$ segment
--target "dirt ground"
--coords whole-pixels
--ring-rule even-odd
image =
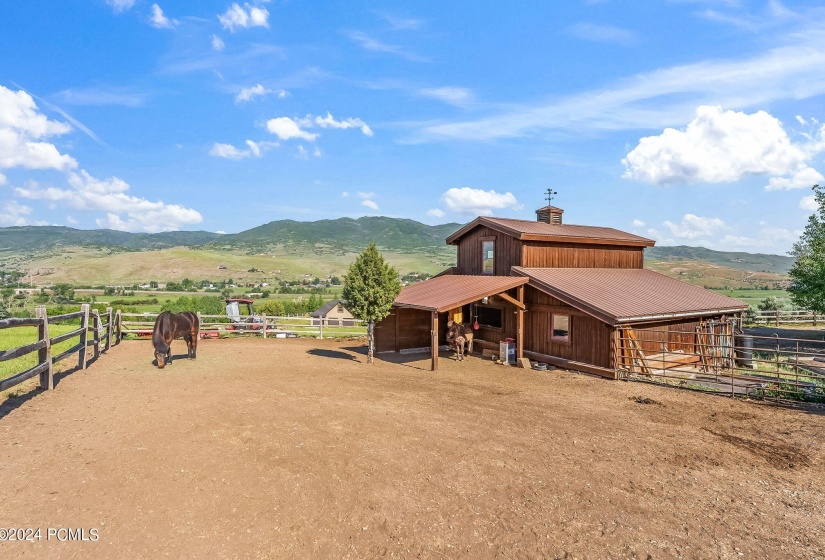
[[[181,357],[163,371],[153,367],[147,341],[124,342],[85,370],[63,376],[54,391],[23,394],[0,407],[0,537],[4,528],[42,528],[40,542],[0,542],[2,558],[412,558],[825,558],[825,416],[821,410],[788,409],[633,382],[609,381],[567,372],[539,372],[501,366],[473,357],[459,364],[443,355],[440,372],[430,372],[424,354],[367,365],[361,342],[270,340],[202,340],[196,362]],[[46,536],[48,528],[97,529],[98,541],[62,542]]]

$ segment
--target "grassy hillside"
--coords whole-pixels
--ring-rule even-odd
[[[794,261],[793,257],[758,253],[730,252],[716,251],[701,247],[679,246],[648,247],[645,251],[646,261],[698,261],[742,271],[765,272],[784,274],[789,271]]]
[[[412,220],[381,217],[363,217],[358,219],[343,218],[334,220],[323,220],[312,222],[301,222],[290,220],[275,221],[237,234],[224,235],[210,243],[209,247],[220,248],[264,248],[278,245],[291,246],[312,247],[321,252],[361,251],[372,240],[385,249],[400,251],[431,249],[442,249],[445,245],[445,238],[458,229],[462,224],[453,223],[436,226],[429,226]]]
[[[274,221],[240,233],[224,235],[207,232],[170,232],[154,234],[135,234],[106,230],[80,230],[64,227],[24,227],[0,228],[0,268],[30,273],[35,285],[47,285],[60,282],[80,284],[126,284],[180,280],[184,278],[216,280],[231,278],[237,282],[261,282],[276,278],[293,279],[305,276],[342,275],[358,253],[371,241],[375,240],[387,258],[401,272],[437,273],[455,262],[455,247],[445,245],[445,238],[460,227],[458,223],[430,226],[412,220],[381,217],[300,222],[291,220]],[[787,256],[714,251],[698,247],[650,247],[645,254],[647,267],[696,285],[722,288],[784,287],[793,259]],[[247,272],[254,268],[261,272]]]
[[[97,230],[81,230],[60,226],[25,226],[0,228],[0,253],[10,254],[75,246],[104,248],[126,250],[140,250],[157,249],[178,246],[193,246],[208,243],[221,235],[204,231],[187,231],[165,232],[153,234],[138,234],[105,229]]]

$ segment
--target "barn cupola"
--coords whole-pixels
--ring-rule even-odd
[[[537,221],[552,224],[562,224],[562,215],[565,210],[549,205],[536,210],[537,217]]]

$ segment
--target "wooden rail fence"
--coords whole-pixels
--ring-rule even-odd
[[[240,316],[239,321],[231,322],[226,315],[204,315],[197,313],[201,321],[200,330],[202,338],[246,334],[260,335],[264,338],[274,337],[281,338],[308,336],[321,338],[328,337],[366,336],[365,323],[358,321],[340,321],[307,317],[282,317],[262,315],[248,316]],[[142,337],[148,337],[151,333],[157,313],[123,313],[122,330],[123,335],[132,334]]]
[[[778,326],[782,324],[811,324],[816,326],[818,322],[822,321],[822,315],[809,310],[782,310],[762,311],[758,310],[746,314],[745,319],[748,324],[757,325],[761,324]]]
[[[90,309],[89,304],[83,304],[80,311],[49,317],[45,307],[36,307],[36,318],[13,318],[0,321],[0,330],[18,327],[29,327],[34,326],[38,328],[38,341],[8,350],[0,350],[0,362],[6,361],[25,356],[34,352],[38,353],[37,365],[0,381],[0,391],[4,391],[39,374],[41,388],[47,390],[54,389],[54,364],[78,354],[78,369],[86,369],[90,361],[96,359],[115,345],[119,343],[122,337],[122,313],[108,308],[103,316],[96,310]],[[79,328],[52,338],[49,334],[49,325],[79,320]],[[78,338],[78,342],[58,355],[53,354],[52,347],[60,343],[74,338]],[[88,353],[91,346],[91,360]]]

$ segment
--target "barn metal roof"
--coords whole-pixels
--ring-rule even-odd
[[[642,269],[560,268],[532,268],[512,267],[513,274],[528,278],[530,285],[564,302],[609,324],[663,320],[673,318],[739,312],[749,307],[746,303],[666,276],[650,270]]]
[[[529,279],[524,277],[506,276],[444,275],[403,287],[393,306],[443,312],[498,294],[527,283]]]
[[[544,241],[573,242],[595,244],[605,244],[646,247],[655,245],[655,241],[626,232],[606,227],[589,226],[566,224],[550,224],[545,222],[489,217],[479,217],[457,231],[447,238],[447,244],[456,244],[459,239],[474,228],[481,225],[503,232],[523,241]]]

